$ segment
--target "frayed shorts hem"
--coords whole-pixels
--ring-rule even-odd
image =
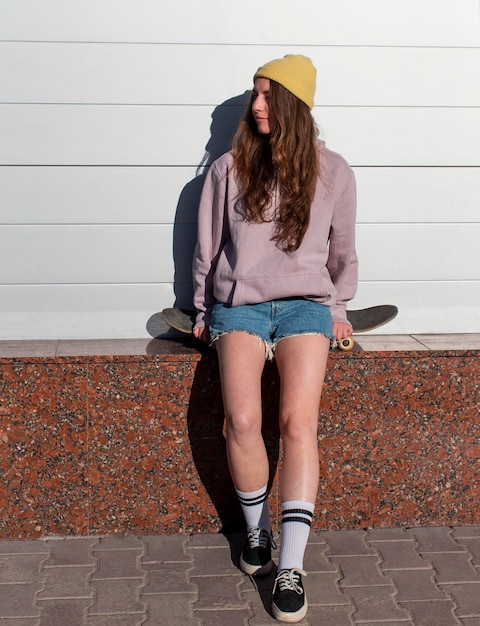
[[[265,359],[269,361],[273,360],[275,354],[275,350],[278,344],[281,340],[293,337],[312,335],[323,336],[329,340],[331,348],[334,348],[336,343],[332,337],[322,332],[308,331],[289,334],[276,338],[274,341],[265,339],[257,333],[243,329],[229,329],[231,330],[211,333],[211,340],[210,345],[212,348],[218,339],[225,335],[237,332],[242,332],[250,335],[256,338],[259,344],[263,345],[265,350]]]

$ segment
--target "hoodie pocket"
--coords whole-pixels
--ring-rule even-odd
[[[257,303],[278,299],[290,297],[303,297],[322,301],[331,298],[335,291],[330,279],[320,274],[301,274],[296,275],[277,277],[238,279],[235,284],[231,300],[232,306]]]

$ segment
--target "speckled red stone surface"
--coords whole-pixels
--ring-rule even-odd
[[[215,353],[172,341],[156,340],[135,347],[138,354],[102,354],[83,342],[85,356],[74,356],[74,344],[49,355],[0,358],[0,538],[23,538],[50,535],[191,533],[241,527],[241,517],[227,469],[220,388]],[[480,523],[480,450],[479,385],[480,363],[478,350],[426,351],[412,352],[361,352],[332,354],[319,414],[320,487],[314,527],[334,529],[348,528]],[[275,527],[278,523],[278,492],[275,474],[281,459],[277,424],[278,384],[275,366],[267,363],[264,379],[264,410],[265,434],[271,461],[271,508]]]
[[[378,354],[370,357],[338,360],[330,371],[320,412],[319,443],[322,476],[317,523],[320,527],[371,526],[459,524],[479,523],[480,517],[479,497],[480,493],[480,406],[479,385],[480,363],[477,355],[466,356],[444,353],[415,355],[397,354],[385,356]]]
[[[81,363],[57,363],[44,360],[40,362],[3,362],[0,367],[0,537],[30,537],[48,533],[73,533],[86,534],[89,528],[88,521],[89,489],[85,474],[88,463],[87,392],[87,368]]]

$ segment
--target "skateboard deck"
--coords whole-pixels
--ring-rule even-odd
[[[360,309],[347,311],[347,317],[353,328],[353,333],[363,333],[373,330],[386,324],[395,318],[398,312],[398,308],[393,305],[378,305],[371,307]],[[191,334],[195,322],[196,312],[188,309],[172,308],[165,308],[162,312],[162,317],[166,324],[177,331],[187,334]],[[354,346],[354,341],[351,336],[337,343],[338,348],[344,351],[352,350]]]

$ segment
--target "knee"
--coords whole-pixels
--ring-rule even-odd
[[[261,436],[261,419],[257,416],[244,413],[237,413],[231,416],[226,416],[226,431],[227,439],[234,442],[239,446],[248,446],[256,437]]]
[[[293,416],[280,418],[280,432],[285,445],[290,445],[289,444],[302,446],[311,444],[317,440],[317,420],[313,421],[313,420],[308,421],[301,419],[297,419]]]

